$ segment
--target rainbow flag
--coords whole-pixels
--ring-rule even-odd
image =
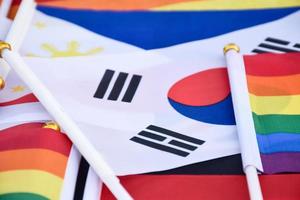
[[[300,53],[287,53],[285,54],[263,54],[251,56],[245,56],[244,59],[247,77],[249,95],[257,139],[264,171],[269,174],[283,172],[300,172]]]
[[[50,199],[54,200],[59,199],[62,187],[68,159],[72,144],[68,138],[63,134],[58,133],[50,129],[45,129],[41,128],[42,124],[25,124],[3,130],[0,133],[0,200],[22,200],[43,200]]]
[[[300,6],[299,0],[263,0],[265,1],[257,0],[246,0],[242,1],[238,0],[177,0],[141,0],[137,1],[127,0],[87,0],[83,1],[77,0],[35,0],[40,5],[51,7],[57,7],[71,9],[78,9],[101,10],[117,10],[122,11],[145,10],[160,10],[164,11],[185,10],[231,10],[254,9],[278,8],[282,8],[295,7]],[[14,5],[19,4],[20,0],[14,0]]]

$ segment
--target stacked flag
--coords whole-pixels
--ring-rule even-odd
[[[218,0],[202,1],[170,0],[140,1],[135,3],[125,0],[117,2],[107,1],[41,1],[21,50],[25,59],[81,127],[95,146],[103,152],[125,186],[136,199],[221,199],[248,198],[247,190],[242,171],[231,99],[224,59],[220,50],[224,45],[236,38],[244,53],[284,52],[299,51],[299,0],[276,1],[248,1],[244,3],[234,0],[224,2]],[[0,166],[0,199],[114,199],[108,189],[104,186],[86,161],[71,144],[64,134],[41,128],[40,124],[19,126],[3,130],[0,139],[0,163],[6,163]],[[297,101],[297,68],[295,64],[298,54],[279,55],[261,55],[245,57],[247,71],[255,125],[265,173],[299,172],[299,162],[284,164],[273,159],[287,155],[286,160],[297,155],[297,109],[287,107],[278,113],[278,107],[268,109],[271,96],[276,96],[276,100],[282,107],[288,101]],[[0,99],[1,114],[5,121],[0,125],[1,129],[26,122],[43,121],[52,119],[12,70]],[[287,199],[297,199],[300,195],[296,187],[299,183],[299,174],[263,176],[261,180],[265,199],[273,199],[283,195]],[[265,88],[266,80],[275,85],[271,89]],[[259,59],[264,60],[264,68],[257,64]],[[269,145],[271,140],[280,145]],[[16,3],[11,11],[16,11]],[[53,76],[57,80],[53,86]],[[135,157],[131,162],[125,160]],[[18,184],[13,182],[17,176]],[[283,65],[288,67],[281,71]],[[154,50],[149,53],[144,50]],[[215,192],[216,186],[220,192]]]
[[[63,185],[63,182],[67,166],[69,156],[72,144],[66,136],[50,129],[42,129],[40,124],[24,124],[1,131],[0,144],[0,160],[1,164],[0,169],[0,199],[59,199]]]
[[[284,8],[255,10],[218,10],[204,11],[200,9],[199,11],[183,11],[173,10],[172,12],[158,11],[153,12],[145,11],[126,12],[118,11],[84,10],[83,9],[73,10],[40,6],[38,9],[44,13],[71,22],[87,29],[95,33],[123,42],[148,50],[166,47],[214,37],[234,31],[255,26],[276,20],[288,15],[298,10],[298,8]],[[92,21],[90,19],[99,19]]]
[[[250,100],[255,128],[257,135],[257,139],[264,171],[266,173],[291,172],[299,172],[300,168],[299,149],[300,140],[299,133],[300,128],[299,107],[299,87],[300,82],[299,75],[300,53],[288,53],[286,54],[264,54],[244,57],[246,69]]]

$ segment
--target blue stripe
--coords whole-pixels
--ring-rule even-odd
[[[195,11],[185,12],[181,11],[167,12],[157,12],[141,11],[127,12],[80,10],[73,10],[57,8],[43,7],[37,9],[45,13],[74,23],[99,34],[121,41],[146,49],[152,49],[164,47],[197,40],[205,39],[237,30],[276,20],[294,12],[300,8],[269,9],[249,10],[227,11]]]
[[[258,142],[259,148],[261,153],[266,154],[284,152],[300,152],[300,134],[282,133],[274,133],[272,134],[266,135],[262,135],[258,134],[256,135]]]

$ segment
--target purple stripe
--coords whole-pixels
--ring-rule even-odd
[[[298,152],[289,152],[287,153],[281,153],[265,154],[261,154],[262,163],[263,165],[264,173],[269,174],[279,173],[284,172],[300,172],[300,153]]]

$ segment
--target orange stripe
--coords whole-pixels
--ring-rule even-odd
[[[136,1],[128,0],[78,0],[58,0],[56,1],[40,2],[39,5],[58,7],[64,8],[81,9],[103,10],[143,10],[166,5],[180,2],[184,2],[197,1],[195,0],[140,0]]]
[[[59,153],[50,150],[38,149],[27,149],[25,150],[13,150],[0,152],[0,171],[6,171],[22,169],[28,169],[45,171],[55,175],[62,178],[64,177],[66,167],[67,163],[67,157]]]
[[[300,93],[300,74],[295,74],[297,75],[277,76],[257,76],[247,75],[248,88],[250,93],[255,95],[258,96],[273,96],[294,95],[299,95]]]

